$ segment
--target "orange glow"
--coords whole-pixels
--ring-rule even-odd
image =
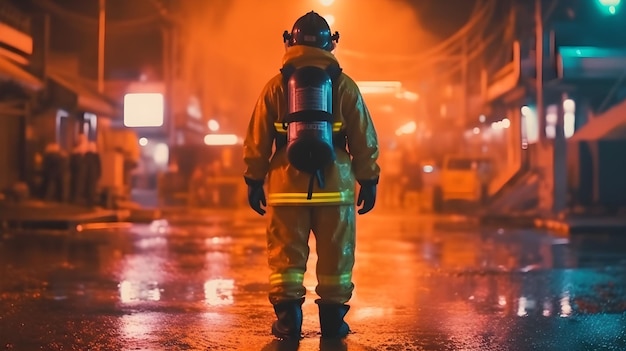
[[[411,121],[402,126],[396,130],[396,135],[400,136],[401,135],[410,134],[414,133],[417,129],[417,126],[415,122],[413,121]]]
[[[215,1],[195,0],[180,1],[185,20],[183,24],[181,62],[181,81],[187,84],[184,88],[199,94],[204,117],[219,115],[229,119],[229,126],[243,131],[247,125],[249,115],[263,86],[281,68],[284,45],[281,34],[285,30],[291,30],[296,19],[312,10],[324,16],[331,15],[335,18],[330,30],[340,32],[340,40],[334,53],[345,72],[355,80],[376,80],[391,81],[405,79],[408,71],[423,67],[422,63],[412,60],[408,66],[405,59],[400,65],[397,60],[390,64],[386,57],[403,57],[420,54],[436,41],[422,28],[415,13],[410,6],[403,3],[385,0],[374,0],[364,3],[353,0],[332,1],[328,0],[300,1],[276,0],[271,7],[263,2],[248,0]]]

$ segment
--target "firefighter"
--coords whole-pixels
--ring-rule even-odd
[[[252,113],[244,143],[245,181],[248,187],[248,200],[252,209],[262,215],[268,210],[267,244],[270,273],[269,299],[278,318],[272,325],[272,334],[281,339],[297,339],[301,338],[302,308],[306,291],[303,282],[309,251],[308,243],[310,231],[315,235],[318,260],[316,266],[317,285],[316,289],[322,338],[342,338],[351,331],[344,318],[350,307],[347,303],[351,298],[353,290],[352,272],[355,261],[355,199],[359,214],[365,214],[374,208],[380,170],[377,161],[379,153],[377,135],[369,112],[355,82],[341,70],[333,51],[339,38],[339,32],[332,34],[328,23],[319,15],[312,11],[299,18],[293,25],[291,32],[286,31],[282,34],[286,49],[282,70],[265,85]],[[360,185],[356,196],[356,183]]]

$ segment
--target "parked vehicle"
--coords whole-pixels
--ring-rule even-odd
[[[445,157],[440,170],[439,184],[435,187],[433,197],[433,209],[437,212],[443,211],[446,206],[452,202],[461,202],[475,204],[483,204],[487,198],[488,194],[488,186],[493,176],[493,162],[490,158],[455,155],[450,155]]]

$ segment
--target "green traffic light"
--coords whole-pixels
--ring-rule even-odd
[[[617,11],[617,7],[621,4],[621,0],[598,0],[597,2],[601,9],[611,15],[615,15]]]

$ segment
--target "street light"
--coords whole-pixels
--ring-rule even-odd
[[[608,14],[613,15],[615,15],[617,11],[617,7],[621,4],[621,0],[598,0],[598,3],[604,11],[608,12]]]

